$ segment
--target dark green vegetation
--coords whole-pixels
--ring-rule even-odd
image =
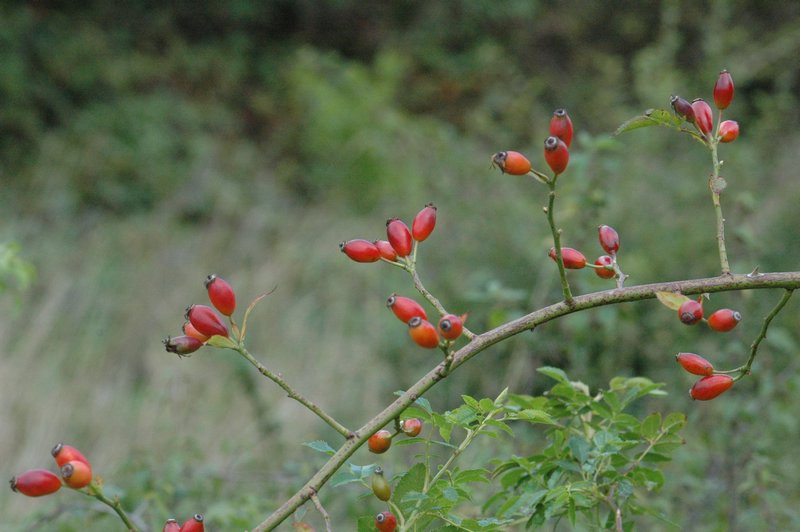
[[[438,229],[420,249],[420,271],[428,287],[454,312],[471,312],[467,326],[478,332],[561,298],[544,216],[545,188],[530,179],[505,176],[490,168],[490,154],[502,149],[522,150],[542,169],[541,147],[553,108],[567,106],[577,129],[570,167],[559,183],[559,220],[565,244],[599,256],[596,227],[603,222],[619,230],[628,284],[711,276],[718,272],[707,154],[695,141],[653,128],[609,139],[618,124],[649,107],[667,108],[670,94],[709,97],[719,69],[731,69],[738,92],[725,117],[738,120],[743,134],[722,149],[729,256],[734,272],[800,270],[798,153],[800,8],[789,3],[737,2],[620,2],[615,6],[541,2],[405,2],[381,9],[349,0],[337,2],[215,2],[167,8],[159,2],[8,5],[0,8],[0,203],[3,212],[0,241],[15,240],[38,274],[19,306],[6,292],[0,326],[0,449],[4,476],[50,464],[48,450],[60,439],[80,446],[128,507],[149,525],[202,511],[217,530],[250,527],[270,511],[322,462],[299,442],[337,437],[228,352],[204,351],[184,361],[162,352],[161,337],[178,332],[185,306],[205,300],[202,280],[213,271],[231,280],[242,301],[278,285],[252,316],[251,352],[349,425],[358,425],[421,374],[432,354],[415,347],[383,303],[391,292],[414,295],[403,273],[387,266],[351,264],[336,249],[344,238],[380,238],[387,217],[411,218],[428,200],[440,207]],[[709,404],[691,404],[686,393],[692,381],[673,361],[677,351],[699,352],[719,367],[738,367],[779,293],[714,294],[706,309],[734,308],[745,316],[738,328],[723,336],[700,326],[687,328],[655,301],[574,314],[490,349],[431,391],[431,401],[444,409],[460,404],[460,394],[495,397],[507,385],[514,393],[539,394],[551,385],[535,368],[555,365],[597,390],[616,375],[641,375],[666,384],[667,398],[644,402],[638,418],[654,411],[687,411],[686,445],[676,453],[661,491],[645,498],[673,522],[689,530],[800,528],[800,469],[796,457],[799,348],[797,300],[776,319],[750,378]],[[119,525],[68,492],[38,502],[0,490],[0,529],[105,530]],[[321,494],[336,523],[377,512],[376,502],[344,487]],[[575,294],[610,287],[588,271],[569,272]],[[399,450],[383,459],[384,468],[398,472],[405,462]],[[643,530],[667,526],[648,517]]]

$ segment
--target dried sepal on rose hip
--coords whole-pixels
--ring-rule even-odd
[[[61,477],[68,486],[74,489],[81,489],[89,485],[92,480],[92,470],[89,464],[78,460],[74,460],[64,464],[61,468]]]
[[[391,497],[391,486],[384,476],[383,468],[379,467],[376,467],[371,478],[371,486],[373,493],[379,500],[388,501]]]
[[[401,421],[401,429],[406,436],[414,437],[419,435],[422,429],[422,421],[417,418],[409,418]]]
[[[569,152],[566,143],[558,137],[550,136],[544,141],[544,156],[548,165],[556,175],[563,173],[567,167],[569,162]]]
[[[693,124],[695,121],[695,116],[692,104],[680,96],[675,95],[670,98],[671,105],[676,114],[684,118],[688,122]]]
[[[426,320],[417,316],[412,318],[408,322],[408,329],[409,335],[416,344],[424,348],[432,349],[438,347],[440,339],[436,327]]]
[[[399,320],[406,324],[413,318],[416,317],[427,319],[427,314],[423,307],[413,299],[395,294],[392,294],[387,300],[386,305],[395,315]]]
[[[171,337],[166,337],[162,342],[165,346],[167,352],[173,353],[182,356],[187,356],[201,348],[204,344],[203,342],[192,336],[184,335],[183,336]]]
[[[713,119],[711,107],[706,101],[701,98],[697,98],[691,103],[695,117],[695,121],[694,123],[700,132],[704,135],[708,135],[711,131],[713,127]]]
[[[11,478],[9,483],[12,491],[17,492],[30,497],[39,497],[51,494],[59,490],[62,485],[61,479],[55,474],[50,471],[42,469],[30,470]]]
[[[613,257],[606,255],[598,257],[593,264],[597,267],[593,269],[598,277],[605,279],[611,279],[615,277],[616,273],[613,267]]]
[[[513,151],[501,151],[492,155],[492,164],[500,169],[504,173],[512,175],[524,175],[531,171],[531,164],[527,158],[519,152]]]
[[[428,203],[425,207],[416,214],[412,222],[412,226],[411,230],[413,239],[419,242],[426,240],[434,230],[436,222],[437,208],[433,203]]]
[[[451,314],[447,314],[440,319],[438,323],[438,330],[440,335],[447,340],[453,341],[460,337],[463,331],[463,327],[464,317]]]
[[[710,315],[707,320],[709,327],[714,330],[720,332],[728,332],[735,328],[741,320],[742,316],[739,312],[729,309],[719,309]]]
[[[560,108],[555,110],[549,125],[549,131],[550,135],[557,137],[565,143],[568,148],[571,144],[573,136],[573,124],[565,108]]]
[[[208,293],[209,299],[213,306],[223,315],[230,316],[234,313],[236,306],[236,299],[234,291],[229,283],[215,274],[210,274],[206,279],[204,283]]]
[[[375,520],[375,526],[379,532],[394,532],[397,526],[397,522],[396,518],[392,512],[388,511],[384,511],[376,515]]]
[[[365,263],[377,262],[381,257],[381,253],[377,246],[373,243],[364,239],[352,239],[352,240],[340,242],[339,249],[352,260],[356,262]]]
[[[194,515],[189,519],[182,524],[178,532],[204,532],[204,516],[198,513]]]
[[[693,325],[702,320],[704,313],[702,305],[700,302],[691,299],[684,302],[678,309],[678,316],[681,322],[687,325]]]
[[[81,461],[90,465],[90,463],[82,453],[75,447],[59,442],[52,448],[51,453],[56,463],[59,468],[72,461]]]
[[[734,86],[732,78],[730,74],[727,70],[722,70],[719,75],[714,87],[713,96],[716,107],[721,110],[726,109],[730,104],[734,96]]]
[[[676,355],[676,361],[689,373],[702,376],[708,376],[714,373],[713,365],[703,357],[694,353],[682,352]]]
[[[568,269],[583,269],[586,265],[586,258],[581,252],[573,248],[567,247],[561,247],[561,253],[564,267]],[[554,247],[551,247],[547,255],[554,261],[557,262],[558,258]]]
[[[721,122],[719,126],[719,132],[720,142],[725,143],[732,142],[738,138],[739,132],[739,126],[737,122],[732,120],[726,120]]]
[[[392,436],[391,432],[385,429],[381,429],[374,434],[368,439],[367,443],[369,451],[376,454],[381,454],[387,451],[391,447]]]
[[[726,374],[715,374],[701,378],[696,382],[690,390],[691,399],[704,401],[713,399],[726,391],[732,387],[734,383],[733,378]]]
[[[398,256],[405,257],[411,254],[413,247],[413,241],[411,232],[406,224],[401,220],[397,218],[390,218],[386,223],[387,238],[389,242],[395,250]]]
[[[226,337],[229,335],[228,329],[216,311],[210,307],[205,305],[192,305],[187,308],[185,317],[197,331],[206,336],[211,337],[216,335]]]

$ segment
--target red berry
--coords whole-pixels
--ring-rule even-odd
[[[388,501],[391,497],[391,487],[389,483],[384,477],[382,468],[376,467],[372,476],[371,483],[373,494],[379,499],[383,501]]]
[[[196,514],[183,523],[180,528],[178,532],[204,532],[204,516],[201,514]]]
[[[492,157],[492,164],[498,167],[503,173],[507,173],[513,175],[524,175],[531,171],[531,165],[527,158],[520,153],[515,151],[503,151],[495,153]]]
[[[726,109],[730,104],[734,95],[734,86],[731,75],[727,70],[720,71],[720,73],[714,87],[713,95],[716,107],[721,110]]]
[[[676,354],[676,361],[688,372],[696,375],[707,376],[713,374],[714,369],[711,363],[703,357],[693,353],[682,353],[684,352]]]
[[[192,305],[187,308],[185,317],[190,321],[194,328],[202,334],[211,337],[217,335],[227,337],[229,333],[227,327],[223,322],[221,317],[210,307],[203,305]]]
[[[712,129],[713,125],[712,109],[707,102],[700,98],[693,100],[692,105],[695,117],[695,124],[702,134],[708,135]]]
[[[88,463],[78,460],[74,460],[67,463],[61,467],[61,476],[67,485],[75,489],[80,489],[90,485],[92,478],[92,471],[91,467]]]
[[[166,521],[162,530],[162,532],[179,532],[180,526],[175,519],[170,518]]]
[[[718,396],[730,388],[734,382],[732,377],[726,374],[714,374],[702,378],[695,383],[690,391],[690,396],[696,400],[710,400]]]
[[[436,328],[431,323],[417,316],[410,319],[408,323],[409,330],[409,334],[413,341],[423,348],[436,348],[439,344],[439,336]]]
[[[50,494],[59,490],[62,485],[61,479],[56,475],[48,470],[40,469],[36,469],[27,471],[20,475],[11,478],[10,482],[10,486],[13,491],[18,492],[30,497],[38,497]]]
[[[619,250],[620,245],[619,236],[616,230],[609,226],[605,225],[600,225],[598,228],[599,241],[602,247],[608,254],[613,255]]]
[[[580,251],[567,247],[562,247],[561,251],[564,267],[568,269],[581,269],[585,267],[586,263],[586,258]],[[550,258],[557,262],[558,258],[556,253],[555,248],[550,248],[548,254]]]
[[[413,437],[419,435],[422,429],[422,422],[417,418],[410,418],[402,421],[401,426],[403,432],[407,435]]]
[[[702,304],[694,300],[687,300],[678,308],[678,315],[681,322],[687,325],[693,325],[702,319],[704,314]]]
[[[378,514],[375,518],[375,525],[379,532],[394,532],[397,526],[397,521],[393,513],[389,511],[385,511]]]
[[[741,314],[739,312],[729,309],[720,309],[711,314],[707,320],[709,327],[718,332],[727,332],[735,328],[742,318]]]
[[[59,442],[52,448],[51,453],[55,460],[57,465],[59,468],[72,461],[81,461],[87,464],[91,464],[79,450],[72,446]]]
[[[194,327],[189,321],[185,321],[182,327],[182,330],[186,336],[191,336],[189,337],[195,338],[203,343],[208,340],[207,336],[202,334],[194,328]]]
[[[565,108],[560,108],[555,110],[550,122],[549,131],[550,135],[560,138],[565,143],[568,148],[571,143],[573,135],[573,124]]]
[[[373,243],[379,251],[381,257],[387,260],[392,261],[396,261],[397,257],[397,253],[391,245],[387,240],[377,240]]]
[[[188,355],[196,351],[204,345],[203,342],[192,336],[184,335],[185,336],[168,337],[161,341],[165,346],[167,352],[175,353],[180,356]]]
[[[687,122],[691,123],[695,123],[695,116],[692,104],[683,98],[679,96],[672,96],[670,102],[673,108],[676,113],[684,118]]]
[[[447,314],[441,318],[438,324],[438,330],[442,337],[451,341],[455,340],[460,336],[463,331],[463,321],[461,317],[451,314]]]
[[[720,142],[726,143],[732,142],[738,138],[739,132],[739,126],[737,122],[732,120],[726,120],[721,122],[718,130],[720,138]]]
[[[205,286],[208,292],[209,299],[214,307],[221,313],[227,316],[231,316],[234,312],[236,305],[236,299],[234,291],[228,282],[212,273],[207,278],[205,282]]]
[[[569,152],[566,143],[562,140],[554,136],[550,136],[545,140],[544,147],[544,155],[547,163],[555,174],[559,174],[563,173],[567,166],[569,161]]]
[[[339,246],[341,251],[347,255],[352,260],[356,262],[366,263],[375,262],[381,259],[381,254],[377,246],[371,242],[363,239],[355,239],[341,242]]]
[[[411,232],[405,223],[396,218],[388,219],[386,224],[388,240],[397,253],[398,256],[403,257],[407,256],[411,254],[413,243]]]
[[[435,228],[437,209],[433,203],[428,203],[414,218],[412,224],[412,235],[413,239],[419,242],[423,241],[428,238]]]
[[[616,277],[616,272],[612,269],[607,269],[606,266],[613,268],[613,258],[607,255],[604,255],[599,257],[595,260],[594,264],[600,267],[594,269],[597,276],[604,279],[610,279]]]
[[[392,310],[392,311],[400,321],[407,324],[413,317],[420,317],[427,320],[427,314],[420,304],[412,299],[402,296],[393,293],[387,300],[386,306]]]
[[[373,434],[368,440],[368,450],[376,454],[381,454],[387,451],[391,445],[392,435],[388,430],[382,429]]]

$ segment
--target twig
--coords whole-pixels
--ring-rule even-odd
[[[737,381],[749,374],[760,344],[766,337],[768,328],[771,322],[774,318],[783,308],[787,304],[793,293],[793,289],[786,289],[780,300],[763,321],[762,327],[758,335],[751,345],[749,357],[745,365],[739,368],[740,374],[733,381]]]
[[[318,497],[314,491],[310,496],[310,498],[315,506],[322,516],[325,523],[326,531],[328,532],[332,532],[330,517],[320,502]]]
[[[548,205],[545,210],[552,235],[562,289],[564,299],[568,304],[572,303],[573,299],[563,262],[560,235],[560,231],[556,226],[554,215],[554,205],[556,194],[556,184],[558,176],[557,174],[552,179],[548,181],[548,186],[550,190],[548,198]]]
[[[81,490],[74,490],[84,495],[95,499],[111,508],[119,517],[123,522],[127,528],[128,532],[139,532],[139,530],[133,523],[122,507],[118,497],[111,499],[105,496],[100,485],[93,481],[88,487],[87,491]]]

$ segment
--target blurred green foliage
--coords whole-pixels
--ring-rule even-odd
[[[322,428],[237,362],[204,353],[182,362],[165,356],[158,341],[180,327],[182,308],[203,298],[201,280],[213,270],[232,281],[242,300],[279,285],[254,317],[253,350],[350,425],[357,426],[430,363],[381,308],[389,293],[413,294],[400,272],[345,262],[335,247],[341,239],[381,237],[385,218],[410,218],[428,200],[440,207],[438,229],[420,251],[420,272],[427,285],[452,311],[470,313],[468,326],[477,332],[559,299],[557,278],[549,260],[543,186],[491,171],[489,157],[502,148],[524,151],[536,165],[552,109],[567,106],[578,130],[569,171],[559,183],[558,219],[566,244],[597,255],[596,225],[615,226],[622,238],[620,262],[633,283],[716,275],[718,268],[707,179],[710,161],[699,145],[663,129],[608,136],[621,122],[649,107],[667,107],[670,94],[709,98],[718,69],[732,71],[737,95],[725,116],[741,123],[742,137],[721,149],[730,258],[735,272],[795,270],[800,262],[797,162],[800,113],[800,5],[746,1],[593,3],[534,1],[401,2],[369,6],[353,0],[298,2],[107,3],[95,0],[78,4],[53,1],[0,5],[0,173],[3,241],[15,240],[38,273],[20,306],[1,323],[0,446],[7,478],[25,468],[45,467],[51,445],[62,439],[79,445],[149,524],[203,510],[220,529],[250,527],[315,468],[298,442],[326,437]],[[793,301],[776,321],[753,374],[722,400],[699,406],[672,392],[669,409],[689,412],[685,446],[667,468],[664,488],[651,502],[673,521],[693,530],[798,528],[800,521],[793,442],[799,428],[793,410],[798,388],[797,304]],[[656,302],[622,305],[566,317],[494,347],[431,391],[439,404],[454,404],[463,393],[491,397],[507,385],[516,393],[541,393],[547,385],[534,370],[553,364],[596,389],[615,375],[644,375],[676,392],[691,385],[672,360],[676,351],[699,351],[719,366],[739,366],[776,293],[716,294],[707,307],[736,307],[746,319],[728,336],[682,326]],[[0,524],[4,530],[29,530],[46,518],[50,530],[106,530],[107,521],[74,497],[26,502],[0,491]],[[369,503],[338,494],[325,502],[335,519],[351,523]],[[609,286],[586,272],[570,272],[575,293]]]

